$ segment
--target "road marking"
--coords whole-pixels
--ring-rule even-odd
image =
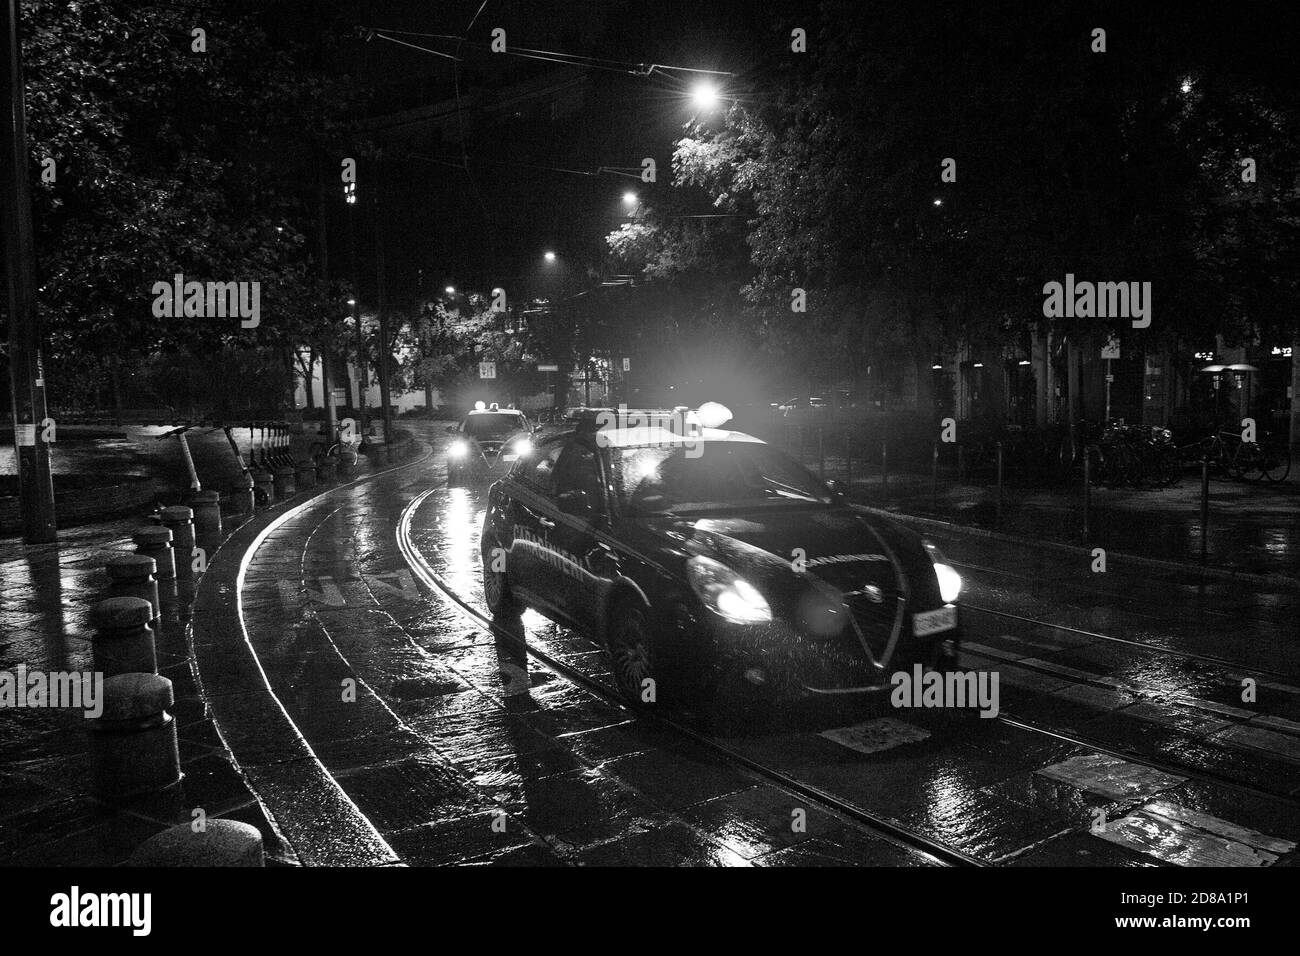
[[[818,735],[849,749],[866,754],[876,753],[906,744],[919,742],[931,737],[930,732],[907,723],[890,718],[880,718],[862,723],[823,731]]]
[[[1214,867],[1221,866],[1254,867],[1271,866],[1278,858],[1278,854],[1246,841],[1243,836],[1273,846],[1284,846],[1294,850],[1295,844],[1250,831],[1212,816],[1184,811],[1168,803],[1160,802],[1140,809],[1122,818],[1108,822],[1101,829],[1091,831],[1099,838],[1143,853],[1171,864],[1190,867]]]
[[[1159,799],[1142,809],[1147,812],[1155,814],[1196,827],[1280,856],[1296,849],[1295,842],[1242,827],[1212,815],[1193,810]]]
[[[1263,752],[1292,761],[1300,761],[1300,738],[1250,725],[1235,725],[1209,736],[1206,740],[1213,741],[1222,740],[1229,741],[1236,745]]]
[[[1044,767],[1036,771],[1038,775],[1067,784],[1077,789],[1088,791],[1115,801],[1129,801],[1145,799],[1186,782],[1186,778],[1177,776],[1104,754],[1093,753],[1074,757],[1062,762]]]

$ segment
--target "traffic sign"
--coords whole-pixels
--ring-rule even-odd
[[[1101,359],[1120,359],[1120,347],[1118,338],[1112,336],[1106,345],[1101,349]]]
[[[485,379],[496,379],[496,363],[493,361],[484,361],[479,363],[480,378]]]
[[[624,357],[622,360],[622,372],[630,372],[630,358]]]

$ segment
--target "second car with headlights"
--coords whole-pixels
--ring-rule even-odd
[[[585,631],[607,647],[617,687],[633,704],[672,698],[715,706],[738,695],[764,700],[868,693],[888,688],[891,674],[915,666],[946,666],[961,636],[957,602],[962,580],[935,546],[894,522],[854,506],[787,455],[749,435],[695,422],[664,428],[641,416],[632,427],[593,419],[543,441],[490,490],[481,540],[485,599],[494,614],[512,613],[525,605]]]
[[[531,452],[533,428],[524,413],[513,408],[501,409],[496,403],[471,410],[460,425],[447,428],[453,438],[447,449],[448,486],[464,485],[471,479],[502,474],[521,457],[525,457]]]

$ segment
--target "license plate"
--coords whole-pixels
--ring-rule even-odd
[[[924,636],[952,629],[957,626],[957,609],[954,605],[934,610],[913,614],[913,632],[915,636]]]
[[[503,461],[508,462],[512,462],[517,460],[519,456],[516,454],[505,454],[501,456]]]

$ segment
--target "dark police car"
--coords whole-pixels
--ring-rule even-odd
[[[448,486],[464,485],[471,477],[503,472],[523,454],[527,454],[532,448],[531,438],[532,428],[526,416],[520,411],[512,408],[502,409],[495,403],[489,405],[479,402],[475,410],[469,412],[460,425],[448,427],[448,431],[456,436],[448,448]]]
[[[892,672],[949,664],[959,636],[956,602],[962,581],[933,546],[897,523],[857,510],[788,455],[746,434],[715,428],[730,418],[726,409],[711,403],[694,412],[599,414],[543,441],[491,488],[481,538],[485,599],[493,614],[509,615],[525,605],[590,634],[608,649],[618,690],[633,704],[678,699],[696,705],[755,698],[767,701],[865,693],[887,687]]]

